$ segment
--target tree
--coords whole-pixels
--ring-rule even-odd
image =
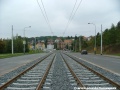
[[[116,33],[116,32],[114,24],[112,24],[111,28],[109,30],[109,38],[110,42],[109,40],[109,45],[117,44],[116,43],[116,38],[117,40]]]
[[[57,43],[54,43],[54,48],[57,49]]]
[[[106,46],[104,45],[109,45],[110,43],[110,38],[109,40],[110,34],[108,29],[106,29],[103,33],[103,45]]]
[[[28,41],[26,38],[26,44],[25,45],[26,49],[25,47],[26,50],[24,51],[29,52]]]
[[[99,32],[98,32],[96,36],[96,45],[99,46],[101,45],[101,36]]]
[[[45,40],[45,48],[47,48],[47,44],[48,40]]]
[[[68,39],[70,39],[69,35],[67,38]]]
[[[120,20],[117,24],[116,29],[116,44],[120,44]]]
[[[5,41],[5,52],[7,53],[11,53],[12,48],[11,47],[11,41],[12,40],[8,39],[6,40]]]
[[[14,52],[17,53],[22,53],[23,51],[23,41],[21,36],[19,36],[15,39],[14,40]],[[28,47],[27,45],[26,47]]]
[[[5,51],[4,52],[5,48],[5,45],[4,41],[0,40],[0,53],[4,53]]]

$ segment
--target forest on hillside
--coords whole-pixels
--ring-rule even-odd
[[[112,24],[110,28],[105,29],[102,34],[102,40],[103,44],[102,42],[103,48],[103,52],[106,53],[110,54],[108,53],[112,54],[116,53],[120,53],[120,20],[117,24],[117,25]],[[81,36],[81,41],[82,49],[86,49],[91,52],[95,51],[94,50],[95,42],[95,36],[91,36],[91,39],[89,40],[85,40],[83,37],[85,36]],[[97,52],[99,53],[100,52],[101,40],[101,33],[98,32],[96,35],[96,42]],[[77,43],[77,51],[79,51],[79,44],[80,42],[78,37],[75,37],[75,39]],[[75,42],[74,40],[73,47]]]

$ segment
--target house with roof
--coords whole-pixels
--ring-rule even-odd
[[[29,49],[32,50],[36,50],[34,49],[39,50],[44,50],[45,49],[45,45],[44,40],[39,41],[41,40],[39,40],[37,43],[36,41],[36,44],[34,44],[35,42],[32,40],[33,41],[29,42]]]
[[[48,39],[47,44],[47,49],[48,51],[52,51],[54,48],[54,41],[52,39]]]
[[[45,45],[44,41],[40,41],[42,42],[38,42],[36,45],[36,49],[39,50],[44,50],[45,49]]]
[[[62,48],[63,50],[65,46],[64,43],[61,38],[57,38],[55,41],[56,45],[57,45],[57,49],[61,50]]]
[[[64,42],[64,48],[67,48],[65,47],[70,48],[71,47],[73,40],[71,39],[65,39]]]

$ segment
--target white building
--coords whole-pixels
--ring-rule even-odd
[[[47,50],[53,50],[54,49],[54,45],[48,44],[47,46]]]

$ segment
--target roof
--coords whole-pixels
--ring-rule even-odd
[[[70,44],[72,43],[72,39],[67,39],[63,41],[65,42],[63,43]]]

